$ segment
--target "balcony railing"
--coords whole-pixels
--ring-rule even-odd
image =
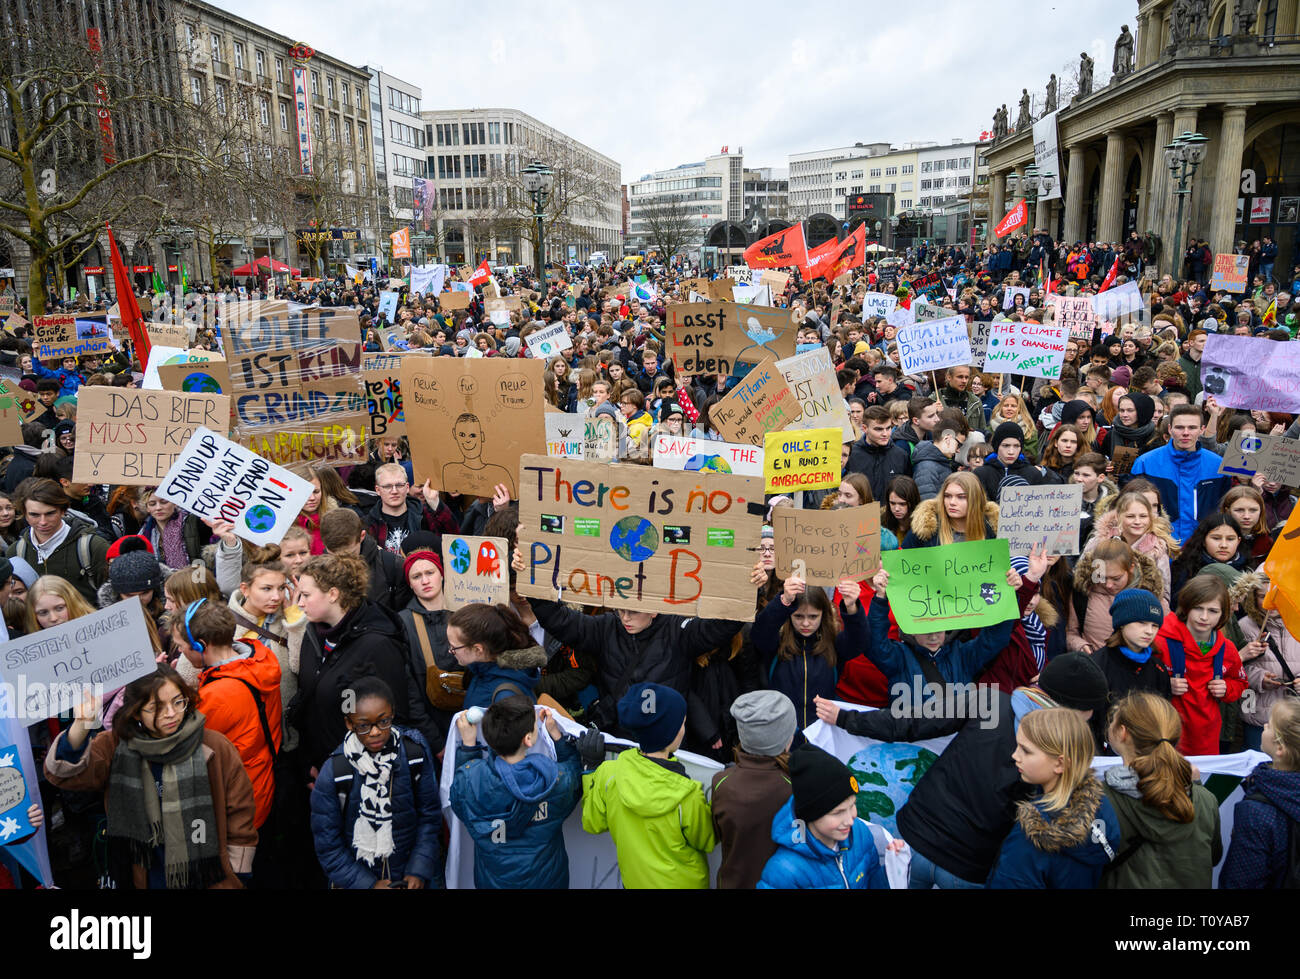
[[[230,67],[228,63],[214,59],[212,62],[213,73],[227,77],[230,77]]]
[[[241,68],[235,68],[235,77],[237,82],[245,84],[251,84],[252,80],[251,74],[247,69]]]

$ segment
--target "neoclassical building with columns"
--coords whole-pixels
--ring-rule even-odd
[[[1205,159],[1193,176],[1179,239],[1185,249],[1189,236],[1206,239],[1215,253],[1231,251],[1236,242],[1270,237],[1280,245],[1274,275],[1289,282],[1291,269],[1300,259],[1296,241],[1300,206],[1300,0],[1260,0],[1253,16],[1247,0],[1139,0],[1132,71],[1062,105],[1058,114],[1059,159],[1064,169],[1062,198],[1037,204],[1029,223],[1068,243],[1079,241],[1120,242],[1132,231],[1154,231],[1161,237],[1160,270],[1172,271],[1182,256],[1171,256],[1177,223],[1176,182],[1166,165],[1162,149],[1182,132],[1198,132],[1209,138]],[[1033,129],[1022,126],[1020,131],[998,138],[988,152],[990,183],[990,229],[1010,207],[1006,178],[1034,162]],[[1174,24],[1175,6],[1188,20],[1188,28]]]

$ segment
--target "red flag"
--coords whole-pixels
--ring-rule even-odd
[[[1027,224],[1027,207],[1025,199],[1021,199],[995,228],[995,236],[999,238],[1007,236],[1013,231]]]
[[[823,274],[817,270],[823,267],[828,259],[835,254],[841,243],[834,237],[826,242],[807,251],[807,262],[801,270],[805,281],[811,281]]]
[[[744,252],[744,261],[748,267],[764,269],[794,266],[802,268],[808,264],[808,254],[803,226],[801,223],[777,232],[750,245]]]
[[[865,224],[860,224],[845,240],[836,242],[836,250],[827,260],[818,275],[824,275],[828,282],[832,282],[842,274],[865,264]]]
[[[150,355],[151,344],[144,326],[144,320],[134,293],[129,271],[122,261],[117,244],[110,227],[106,224],[109,238],[114,279],[114,287],[117,297],[120,318],[128,331],[136,355],[140,362],[142,370],[146,366]]]
[[[484,284],[490,279],[491,275],[489,264],[486,258],[470,277],[467,281],[472,286],[476,286]]]
[[[1103,292],[1112,286],[1118,274],[1120,266],[1121,258],[1117,256],[1111,268],[1099,288],[1098,292]]]

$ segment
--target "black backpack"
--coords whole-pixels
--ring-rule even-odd
[[[1243,799],[1267,804],[1281,812],[1288,825],[1287,868],[1280,885],[1281,889],[1300,889],[1300,824],[1277,806],[1266,796],[1257,790],[1243,797]]]

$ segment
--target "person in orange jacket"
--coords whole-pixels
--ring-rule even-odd
[[[237,622],[230,607],[199,598],[173,619],[172,635],[175,645],[200,672],[197,682],[199,712],[203,714],[208,729],[222,733],[235,745],[252,784],[255,802],[254,825],[260,829],[270,814],[275,790],[273,763],[282,743],[281,669],[277,658],[264,644],[254,639],[234,640]]]
[[[1220,754],[1221,702],[1236,702],[1248,684],[1236,646],[1221,631],[1231,614],[1232,604],[1226,584],[1218,576],[1203,574],[1190,579],[1177,594],[1177,609],[1166,616],[1153,644],[1169,668],[1172,702],[1182,721],[1182,733],[1177,749],[1186,756]]]

